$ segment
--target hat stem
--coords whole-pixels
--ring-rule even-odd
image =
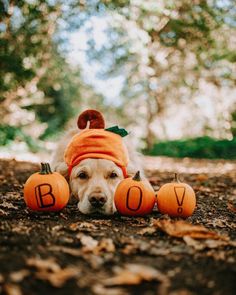
[[[105,127],[105,122],[103,116],[99,111],[93,110],[87,110],[83,112],[82,112],[78,118],[77,125],[79,129],[85,129],[87,125],[88,121],[90,123],[89,125],[89,129],[104,129]]]

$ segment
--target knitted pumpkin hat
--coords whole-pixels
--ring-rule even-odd
[[[115,164],[121,168],[123,173],[124,177],[127,177],[128,153],[126,148],[123,143],[122,138],[128,134],[125,129],[121,129],[117,126],[115,126],[105,129],[105,122],[103,117],[101,113],[95,110],[87,110],[80,114],[78,118],[77,124],[79,129],[84,129],[84,130],[74,136],[67,146],[64,156],[65,161],[68,166],[68,171],[70,176],[73,167],[77,165],[83,160],[88,158],[105,159],[113,161]],[[85,129],[88,122],[89,122],[89,129]]]

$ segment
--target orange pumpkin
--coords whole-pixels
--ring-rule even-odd
[[[52,172],[48,163],[41,163],[41,171],[30,176],[26,182],[24,186],[24,199],[27,206],[33,210],[40,211],[58,211],[62,209],[67,205],[69,198],[69,187],[67,182],[64,177],[60,174],[56,172]]]
[[[188,217],[192,215],[196,206],[196,199],[194,191],[191,186],[185,183],[179,182],[178,177],[176,173],[174,182],[165,184],[160,189],[157,194],[157,204],[159,211],[163,214],[167,214],[172,217]]]
[[[114,200],[116,208],[119,213],[123,215],[136,216],[140,216],[145,215],[151,212],[155,204],[156,199],[154,191],[144,182],[140,179],[140,172],[138,171],[134,177],[127,178],[121,181],[118,186],[115,193]]]

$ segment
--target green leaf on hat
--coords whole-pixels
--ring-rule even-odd
[[[122,137],[124,137],[128,135],[128,133],[124,128],[120,128],[116,125],[117,126],[113,126],[105,129],[107,131],[109,131],[117,134],[121,136]]]

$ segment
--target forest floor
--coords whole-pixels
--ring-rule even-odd
[[[181,178],[193,187],[197,196],[197,208],[192,216],[183,221],[162,216],[156,209],[150,216],[134,218],[116,215],[108,217],[100,216],[85,216],[79,213],[75,204],[68,205],[64,210],[58,213],[36,213],[28,210],[23,200],[23,185],[27,178],[40,167],[35,164],[10,160],[0,160],[0,293],[9,295],[54,294],[79,294],[116,295],[135,294],[150,295],[154,294],[187,295],[195,294],[234,295],[236,288],[236,162],[197,160],[178,160],[146,157],[147,174],[156,192],[161,185],[172,180],[174,171],[182,172]]]

